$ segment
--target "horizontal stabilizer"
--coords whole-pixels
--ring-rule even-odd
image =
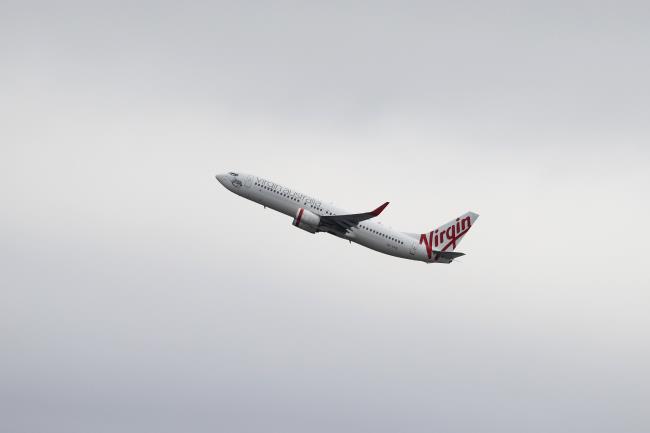
[[[464,255],[464,253],[447,251],[442,251],[432,250],[432,261],[427,263],[443,263],[448,264],[452,263],[456,259]]]
[[[459,252],[439,251],[435,251],[434,249],[433,254],[435,256],[437,256],[444,259],[450,259],[452,260],[465,255],[464,253]]]

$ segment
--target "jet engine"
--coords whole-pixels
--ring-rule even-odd
[[[314,233],[318,231],[318,227],[320,222],[320,216],[317,215],[303,208],[299,208],[293,221],[293,225],[310,233]]]

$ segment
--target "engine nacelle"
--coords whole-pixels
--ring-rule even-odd
[[[306,231],[313,233],[317,232],[321,217],[303,208],[299,208],[294,219],[292,224],[297,227]]]

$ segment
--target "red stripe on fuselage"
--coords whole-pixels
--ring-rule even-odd
[[[304,208],[300,208],[298,215],[296,219],[296,226],[299,226],[301,221],[302,216],[304,211]]]

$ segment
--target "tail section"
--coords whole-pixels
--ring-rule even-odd
[[[459,243],[475,222],[480,215],[472,212],[468,212],[455,219],[429,232],[418,235],[408,234],[419,239],[419,244],[424,244],[429,260],[435,257],[451,256],[447,253],[452,253],[457,247]]]

